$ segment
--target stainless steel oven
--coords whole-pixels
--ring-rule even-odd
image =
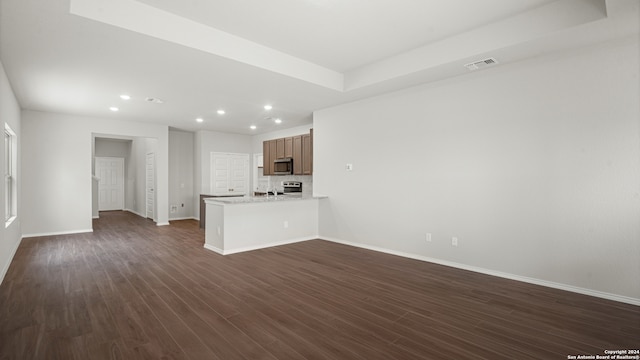
[[[283,189],[283,193],[286,195],[302,195],[302,183],[298,181],[283,181],[282,184]]]

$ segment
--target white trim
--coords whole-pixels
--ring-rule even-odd
[[[171,224],[168,222],[164,222],[166,223],[156,223],[156,226],[167,226]]]
[[[9,156],[9,164],[4,163],[6,169],[7,164],[10,172],[5,174],[5,210],[8,204],[9,206],[9,211],[4,215],[9,217],[5,219],[5,228],[8,228],[18,215],[18,194],[19,190],[18,188],[20,180],[18,177],[18,156],[19,152],[18,141],[18,137],[9,124],[5,122],[4,130],[5,138],[4,146],[7,147],[7,142],[6,137],[8,136],[9,140],[8,145],[9,145],[8,154],[5,154],[5,160]],[[7,174],[10,181],[10,188],[8,194],[6,191]]]
[[[204,248],[213,251],[222,255],[228,255],[243,252],[251,251],[266,248],[285,245],[301,242],[318,239],[318,236],[311,236],[313,237],[308,237],[292,239],[253,246],[232,249],[224,250],[218,248],[208,244],[204,243]]]
[[[93,216],[92,219],[99,219],[99,215],[95,216]]]
[[[8,228],[13,222],[17,217],[17,215],[14,215],[10,217],[5,223],[5,228]]]
[[[16,243],[7,262],[3,268],[1,273],[0,274],[0,284],[2,284],[15,255],[22,241],[23,237],[21,237]]]
[[[23,234],[22,238],[29,238],[36,237],[49,236],[64,235],[75,234],[84,233],[88,233],[93,232],[93,229],[85,229],[81,230],[62,231],[56,232],[41,233],[27,234]]]
[[[204,246],[205,249],[215,252],[221,255],[224,255],[224,251],[223,250],[213,246],[205,243]]]
[[[144,196],[145,201],[144,205],[145,209],[144,216],[149,219],[149,208],[148,204],[150,192],[153,199],[152,215],[152,219],[155,223],[157,220],[158,213],[157,202],[157,193],[156,195],[157,185],[156,162],[155,152],[147,152],[145,156],[145,198]],[[151,166],[152,182],[152,187],[149,187],[149,158],[153,159],[152,160]]]
[[[320,239],[342,244],[403,257],[447,266],[489,275],[557,289],[596,297],[634,305],[640,306],[640,299],[615,294],[554,282],[533,278],[467,265],[449,261],[418,255],[391,250],[374,246],[336,239],[334,238],[322,237]]]
[[[179,217],[177,218],[169,218],[169,221],[173,221],[186,220],[200,220],[193,217]]]

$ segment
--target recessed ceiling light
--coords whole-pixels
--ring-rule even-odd
[[[277,124],[283,123],[281,122],[283,121],[279,118],[277,118],[273,121]]]
[[[204,120],[201,118],[196,118],[196,121],[200,123],[202,123]]]
[[[257,127],[255,125],[251,125],[250,128],[250,129],[255,130]]]
[[[224,115],[225,113],[225,111],[221,109],[217,110],[217,113],[220,115]]]
[[[115,107],[110,107],[109,110],[112,110],[110,111],[115,112],[119,111],[119,108]]]
[[[267,104],[267,105],[264,106],[265,111],[266,110],[270,110],[272,109],[272,105]]]
[[[119,96],[121,97],[120,98],[124,100],[129,100],[131,97],[129,95],[123,94]]]

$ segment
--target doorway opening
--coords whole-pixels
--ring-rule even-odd
[[[149,154],[154,154],[157,150],[157,138],[129,137],[115,135],[93,134],[92,173],[92,190],[93,194],[92,203],[92,215],[94,219],[100,218],[100,211],[124,210],[157,222],[156,179],[155,161],[149,164]]]

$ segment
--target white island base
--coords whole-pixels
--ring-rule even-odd
[[[205,199],[206,209],[205,248],[224,255],[314,239],[318,238],[318,209],[320,198],[316,197],[292,198],[281,196],[276,199],[254,198],[249,197],[224,199],[216,198]]]

